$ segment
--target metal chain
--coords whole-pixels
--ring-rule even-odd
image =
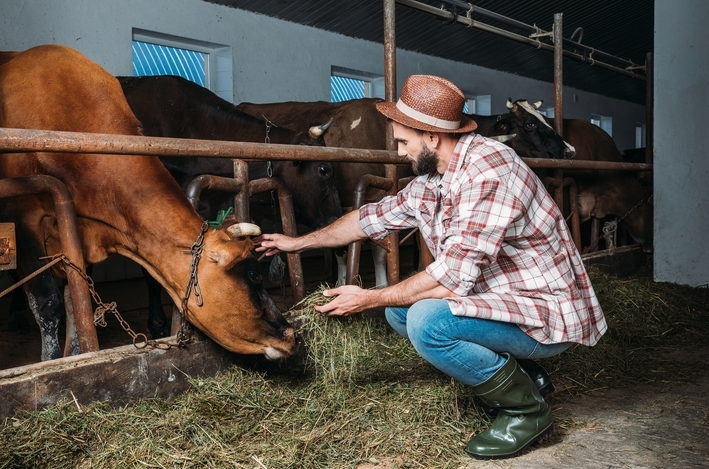
[[[605,223],[602,230],[603,234],[597,240],[605,239],[609,249],[614,247],[615,243],[614,239],[619,225],[625,219],[634,211],[638,208],[645,202],[646,198],[643,197],[631,208],[621,217],[614,220],[610,222]]]
[[[283,280],[285,272],[285,264],[278,254],[272,258],[269,268],[269,277],[272,282],[280,285],[283,292],[285,288]],[[274,225],[274,232],[277,233],[281,232],[280,227],[279,218],[276,212],[276,203],[275,190],[270,190],[270,199],[272,218]],[[262,115],[266,123],[266,133],[265,142],[266,144],[270,143],[269,133],[272,126],[279,127]],[[273,176],[273,164],[271,160],[267,160],[267,176],[272,179]]]
[[[177,334],[177,343],[180,347],[185,346],[188,341],[189,324],[187,318],[189,296],[194,290],[195,302],[198,306],[203,306],[203,300],[200,287],[198,281],[198,266],[201,256],[204,244],[204,236],[209,228],[209,223],[205,220],[202,225],[200,232],[196,240],[192,245],[189,251],[192,255],[192,261],[190,269],[190,273],[181,305],[181,324],[180,329]]]
[[[53,264],[57,260],[61,260],[65,265],[70,267],[77,271],[87,284],[90,293],[97,306],[94,312],[94,326],[106,327],[105,313],[110,312],[115,316],[124,330],[130,335],[136,348],[141,349],[149,347],[166,350],[179,345],[171,344],[154,340],[149,340],[145,334],[134,332],[128,323],[119,313],[115,301],[108,304],[104,303],[101,299],[95,288],[95,284],[92,278],[87,275],[80,267],[73,262],[63,253],[59,253],[53,256],[44,258],[51,258]]]

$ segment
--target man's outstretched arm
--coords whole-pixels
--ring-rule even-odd
[[[355,241],[366,239],[366,235],[359,225],[359,210],[353,210],[333,223],[321,229],[300,237],[294,238],[278,234],[265,234],[253,239],[257,252],[264,252],[268,257],[281,252],[296,253],[312,249],[327,247],[338,247],[347,245]]]

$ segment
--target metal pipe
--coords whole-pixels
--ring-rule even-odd
[[[321,160],[346,162],[408,164],[394,152],[382,150],[349,149],[268,143],[239,142],[124,135],[4,128],[0,128],[0,152],[39,152],[111,154],[154,156],[230,158],[242,160],[255,159],[279,161],[317,161]]]
[[[316,147],[295,145],[236,142],[117,135],[4,128],[0,128],[0,152],[54,152],[67,153],[76,152],[100,154],[117,154],[156,156],[196,157],[258,159],[278,161],[300,160],[305,161],[329,161],[407,164],[395,152],[383,150],[350,149],[330,147]],[[654,165],[643,163],[635,163],[571,160],[559,160],[540,158],[521,158],[524,162],[533,168],[596,169],[609,169],[625,171],[651,171]]]
[[[654,146],[653,142],[654,134],[654,85],[653,54],[649,52],[646,57],[646,73],[647,77],[646,92],[646,117],[645,162],[649,164],[653,163]]]
[[[35,175],[24,177],[0,179],[0,198],[14,197],[42,193],[50,194],[54,202],[57,220],[58,233],[62,249],[68,259],[85,272],[85,264],[79,234],[76,214],[72,196],[64,184],[57,178],[46,175]],[[74,321],[79,343],[80,353],[86,353],[100,350],[96,330],[93,322],[93,311],[87,283],[78,271],[72,268],[64,267],[73,307]]]
[[[534,39],[504,30],[478,21],[474,21],[464,16],[458,16],[456,21],[467,26],[482,30],[491,33],[529,45],[542,50],[553,51],[553,46]],[[638,75],[631,70],[626,70],[598,60],[590,60],[583,55],[573,52],[565,50],[564,55],[588,64],[601,67],[621,74],[645,81],[645,77]],[[454,16],[450,12],[413,0],[396,0],[397,2],[416,9],[450,20]]]
[[[387,280],[389,285],[393,285],[399,282],[400,275],[399,272],[400,261],[399,250],[399,232],[396,231],[389,234],[387,237],[388,248],[386,256],[387,262]],[[397,168],[395,165],[385,164],[385,176],[387,180],[391,185],[387,191],[387,195],[395,195],[398,191],[398,179]]]
[[[469,3],[458,0],[440,0],[443,2],[458,7],[463,8],[466,12],[469,11],[473,14],[478,14],[481,16],[503,23],[516,28],[543,35],[548,33],[535,25],[529,25],[520,21],[516,20]],[[563,42],[576,48],[579,48],[591,53],[593,55],[598,55],[632,66],[639,65],[631,60],[621,58],[574,41],[570,39],[563,38]]]
[[[250,200],[248,191],[242,190],[235,194],[234,201],[235,214],[239,222],[251,222],[250,211]],[[245,187],[249,180],[248,165],[246,162],[238,159],[233,159],[234,179],[236,180]]]
[[[277,190],[282,225],[284,234],[293,237],[297,236],[292,197],[286,186],[278,178],[263,178],[248,182],[248,191],[244,191],[244,186],[243,182],[233,178],[211,175],[201,175],[196,177],[189,183],[185,192],[193,207],[197,210],[199,206],[199,202],[202,190],[207,189],[238,194],[244,192],[248,195],[273,190]],[[300,301],[304,298],[304,284],[301,258],[299,254],[287,254],[289,273],[294,304]]]
[[[283,234],[290,237],[297,237],[297,233],[292,196],[290,192],[284,184],[277,178],[270,177],[253,180],[249,182],[249,194],[251,195],[268,191],[276,190],[278,195],[279,206],[282,222]],[[286,253],[291,286],[294,303],[300,302],[304,297],[304,279],[301,258],[299,253]]]
[[[559,135],[563,135],[563,52],[561,36],[563,33],[563,20],[562,13],[558,13],[554,15],[553,39],[554,45],[554,69],[553,73],[554,95],[554,118],[555,130]]]
[[[206,175],[200,175],[191,180],[185,191],[186,196],[195,210],[199,210],[199,203],[202,191],[207,189],[237,194],[244,190],[244,184],[236,179],[226,177],[204,174]]]

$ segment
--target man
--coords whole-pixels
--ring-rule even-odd
[[[472,387],[487,411],[497,416],[489,429],[471,438],[465,450],[476,458],[499,458],[512,456],[552,432],[552,412],[541,396],[555,390],[546,372],[530,359],[557,355],[575,343],[593,346],[607,329],[601,309],[561,213],[537,177],[509,147],[473,133],[477,123],[462,115],[465,97],[453,83],[435,76],[415,75],[408,78],[397,103],[379,103],[376,108],[390,119],[399,154],[411,162],[418,177],[397,194],[351,212],[323,229],[295,239],[273,233],[256,238],[257,250],[272,256],[279,252],[299,252],[313,248],[342,246],[367,237],[380,240],[390,231],[418,227],[435,261],[424,270],[394,285],[381,289],[365,290],[355,286],[343,286],[323,292],[337,298],[316,310],[328,315],[346,315],[377,307],[386,307],[386,319],[397,332],[410,340],[419,354],[441,371]]]

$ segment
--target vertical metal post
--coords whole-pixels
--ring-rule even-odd
[[[396,72],[396,54],[395,31],[395,0],[383,0],[384,56],[385,101],[392,102],[397,99]],[[391,129],[387,125],[387,150],[396,150]]]
[[[385,101],[392,102],[397,100],[396,58],[395,23],[395,0],[383,0],[384,46],[385,97]],[[389,286],[399,282],[399,233],[393,233],[388,236],[389,250],[387,254],[387,275]],[[396,166],[391,164],[385,164],[385,176],[393,181],[392,189],[387,193],[391,195],[396,194],[398,187]],[[387,150],[397,151],[394,141],[391,126],[386,125],[386,140]]]
[[[555,128],[558,134],[563,136],[563,46],[563,28],[562,13],[558,13],[554,15],[553,33],[554,53],[554,117]]]
[[[234,168],[234,178],[241,184],[242,190],[234,196],[235,216],[239,222],[250,222],[249,196],[248,183],[249,179],[248,170],[248,164],[241,160],[235,159],[233,160]]]
[[[562,13],[556,13],[554,16],[553,31],[554,56],[554,122],[557,133],[563,137],[563,28]],[[564,213],[564,181],[563,169],[557,169],[554,173],[554,177],[557,183],[555,186],[554,199],[561,212]],[[575,200],[570,203],[575,203]]]
[[[654,116],[654,88],[653,53],[647,53],[645,66],[646,82],[646,118],[645,163],[652,164],[653,161]]]

